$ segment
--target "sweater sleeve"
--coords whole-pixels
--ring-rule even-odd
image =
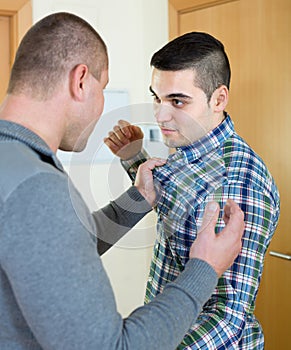
[[[5,201],[3,212],[3,226],[1,230],[1,239],[0,258],[1,266],[13,291],[15,303],[6,309],[20,312],[22,323],[12,327],[18,327],[22,337],[28,334],[26,341],[35,341],[43,349],[111,349],[174,349],[182,339],[184,334],[198,315],[203,305],[210,296],[217,282],[216,272],[206,263],[197,259],[189,261],[183,273],[172,283],[167,286],[163,294],[159,296],[151,303],[134,311],[127,319],[123,320],[117,311],[112,289],[93,241],[90,237],[94,224],[91,215],[78,194],[68,190],[67,180],[55,174],[42,174],[31,177],[17,187]]]
[[[144,198],[134,186],[133,186],[116,200],[111,202],[105,207],[98,211],[93,213],[93,215],[97,229],[98,235],[97,249],[99,254],[101,255],[106,251],[121,238],[145,216],[152,209]],[[150,157],[144,149],[131,159],[124,161],[120,161],[123,167],[134,184],[136,175],[139,165],[146,161]]]
[[[111,201],[108,205],[93,213],[93,217],[95,222],[98,240],[97,245],[99,254],[101,255],[106,251],[120,239],[148,213],[152,208],[149,204],[136,188],[137,187],[132,186],[123,194],[114,201]]]

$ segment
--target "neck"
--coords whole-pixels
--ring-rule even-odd
[[[56,152],[61,142],[65,128],[63,120],[60,116],[61,114],[61,109],[64,104],[59,98],[53,98],[47,101],[37,101],[24,95],[7,95],[3,103],[0,108],[0,119],[1,119],[17,123],[31,130],[45,141],[52,151]]]
[[[215,118],[214,121],[213,126],[211,130],[212,130],[221,124],[225,118],[225,114],[223,110],[222,112],[218,113]]]

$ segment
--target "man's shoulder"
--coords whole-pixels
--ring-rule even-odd
[[[248,143],[241,137],[238,134],[234,133],[230,138],[226,140],[224,144],[222,149],[224,161],[227,171],[228,177],[236,181],[247,183],[260,187],[270,186],[274,185],[274,181],[272,176],[264,161]]]
[[[9,142],[0,142],[0,167],[1,171],[0,176],[0,196],[4,199],[22,183],[30,178],[40,176],[44,173],[49,173],[56,174],[60,173],[53,165],[48,162],[44,161],[38,153],[29,147],[18,141],[13,141]]]

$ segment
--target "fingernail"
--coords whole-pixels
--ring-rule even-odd
[[[207,206],[207,209],[210,211],[215,212],[217,209],[217,203],[215,202],[209,202]]]

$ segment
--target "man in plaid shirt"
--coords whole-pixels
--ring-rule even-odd
[[[262,328],[254,316],[255,302],[262,274],[265,254],[275,230],[279,216],[279,193],[272,177],[262,160],[235,131],[231,118],[225,111],[228,101],[228,92],[230,80],[230,68],[228,58],[220,41],[205,33],[192,32],[184,35],[168,43],[152,57],[153,75],[150,89],[154,97],[155,116],[161,130],[165,144],[172,148],[176,148],[176,152],[169,156],[167,162],[163,167],[153,170],[160,195],[156,208],[158,217],[157,228],[158,237],[155,244],[146,293],[145,302],[149,302],[158,294],[162,292],[165,285],[176,278],[183,269],[188,259],[190,247],[202,222],[202,215],[207,202],[214,199],[223,207],[229,197],[235,200],[245,213],[245,228],[242,251],[231,268],[222,275],[214,292],[204,307],[198,319],[185,336],[178,349],[264,349],[264,338]],[[138,166],[148,158],[146,151],[142,149],[142,134],[141,129],[121,120],[105,140],[109,148],[122,159],[122,163],[132,179],[135,175]],[[221,230],[224,225],[222,218],[218,221],[217,231]]]

